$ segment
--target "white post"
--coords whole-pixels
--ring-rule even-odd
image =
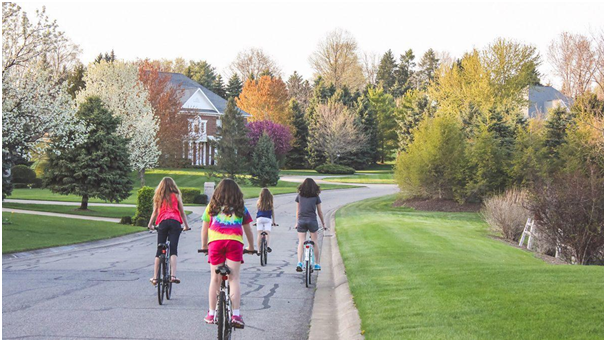
[[[203,165],[207,166],[207,155],[206,157],[207,149],[207,144],[208,143],[204,142],[203,147]]]
[[[209,203],[211,198],[214,192],[215,184],[215,182],[205,182],[204,185],[204,194],[206,194],[208,198]]]
[[[534,221],[533,219],[530,224],[531,225],[529,234],[528,243],[528,249],[531,250],[533,246],[533,240],[535,232],[535,228]]]

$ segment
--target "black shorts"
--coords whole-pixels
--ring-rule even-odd
[[[305,233],[309,231],[310,233],[314,233],[318,231],[319,229],[318,222],[315,220],[311,221],[299,221],[297,224],[297,231],[300,233]]]
[[[170,239],[170,255],[178,255],[178,248],[179,238],[182,231],[181,224],[179,221],[172,219],[162,220],[157,228],[157,244],[166,243],[168,237]],[[156,257],[159,257],[161,253],[159,248],[157,248]]]

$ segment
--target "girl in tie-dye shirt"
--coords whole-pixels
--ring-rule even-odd
[[[221,279],[215,272],[216,267],[225,264],[230,268],[229,282],[233,308],[232,325],[238,328],[244,328],[244,323],[240,313],[240,283],[239,278],[240,266],[243,261],[243,233],[246,234],[248,245],[247,251],[254,251],[253,233],[250,224],[252,217],[244,205],[243,194],[238,185],[231,179],[223,179],[218,185],[202,218],[203,222],[201,235],[202,249],[208,249],[208,253],[211,272],[211,279],[209,289],[209,311],[205,319],[206,323],[213,324],[215,319],[217,296]]]

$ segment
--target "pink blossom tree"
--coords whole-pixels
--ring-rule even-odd
[[[248,135],[252,146],[255,146],[265,131],[274,144],[276,157],[280,157],[285,156],[287,152],[291,150],[292,133],[290,132],[289,128],[283,125],[268,120],[264,121],[248,122]]]

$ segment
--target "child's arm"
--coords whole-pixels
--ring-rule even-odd
[[[300,203],[298,202],[297,201],[296,214],[295,228],[297,228],[298,222],[299,211]]]
[[[178,201],[178,208],[181,216],[184,223],[184,231],[190,230],[187,219],[187,215],[185,213],[184,208],[181,197],[177,195]]]
[[[272,223],[273,225],[277,224],[275,222],[275,213],[273,209],[272,210]]]
[[[321,207],[321,203],[317,204],[317,209],[318,215],[321,221],[323,228],[327,229],[326,228],[326,224],[325,226],[323,214]]]
[[[153,212],[148,223],[148,228],[151,229],[152,229],[154,220],[158,213],[158,209],[154,206]]]
[[[251,228],[250,223],[246,223],[248,224],[243,224],[243,228],[248,242],[248,247],[244,249],[251,251],[254,250],[255,250],[254,245],[253,233]]]
[[[202,249],[208,249],[208,236],[209,222],[205,221],[203,221],[201,233],[201,237]]]

